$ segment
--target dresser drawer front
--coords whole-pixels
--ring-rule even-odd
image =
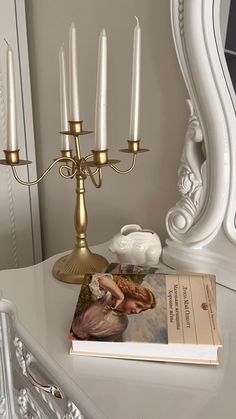
[[[50,371],[46,369],[42,362],[40,363],[33,353],[30,352],[19,335],[16,336],[13,319],[10,313],[0,311],[0,415],[1,419],[64,419],[86,419],[75,405],[69,398],[59,384],[55,383],[53,376]]]

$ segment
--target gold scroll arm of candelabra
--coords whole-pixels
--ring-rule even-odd
[[[92,154],[85,156],[84,160],[86,161],[86,164],[88,160],[92,158],[93,158],[93,154]],[[92,176],[93,175],[97,175],[96,174],[99,170],[98,166],[94,171],[91,171]],[[86,168],[87,170],[87,166],[85,163]],[[89,175],[89,171],[87,171],[88,173]]]
[[[110,164],[109,163],[109,167],[110,167],[116,172],[120,174],[126,174],[131,172],[135,166],[137,157],[137,154],[142,153],[149,151],[150,150],[146,149],[140,148],[140,140],[128,140],[128,148],[124,149],[121,149],[120,151],[125,153],[132,154],[132,161],[131,165],[128,169],[124,170],[120,170],[117,166],[118,165]]]
[[[96,188],[100,188],[102,185],[102,171],[101,167],[98,167],[93,171],[87,163],[87,159],[88,160],[93,157],[93,155],[89,155],[84,158],[81,158],[80,167],[81,165],[81,170],[84,174],[85,172],[86,177],[89,176],[93,184]],[[98,172],[98,181],[96,181],[95,176]]]
[[[59,173],[62,177],[66,179],[70,179],[74,178],[74,177],[78,171],[77,167],[75,165],[75,161],[71,168],[68,164],[60,166],[59,169]],[[62,172],[65,170],[66,172],[66,174]]]
[[[128,169],[124,170],[120,170],[116,165],[110,164],[109,163],[109,167],[110,167],[116,172],[120,174],[126,174],[131,172],[135,166],[136,162],[137,154],[133,154],[132,162],[130,167]]]
[[[55,159],[42,174],[39,178],[34,181],[28,182],[21,180],[17,174],[16,169],[16,165],[12,166],[11,166],[13,174],[16,180],[21,184],[25,186],[32,186],[38,184],[47,174],[58,162],[63,162],[68,161],[72,162],[74,168],[75,166],[76,168],[76,163],[74,159],[71,157],[61,157],[56,159]],[[68,166],[63,165],[59,168],[59,172],[62,177],[67,178],[71,178],[76,174],[77,170],[77,168],[73,170],[72,168],[72,173],[68,175],[63,174],[63,168],[67,168],[68,171]]]

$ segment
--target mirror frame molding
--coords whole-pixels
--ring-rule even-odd
[[[236,282],[232,277],[232,273],[236,268],[235,252],[236,236],[235,220],[236,204],[236,127],[235,108],[236,100],[225,58],[221,39],[220,22],[220,12],[221,0],[201,0],[195,1],[171,0],[171,17],[174,42],[179,63],[189,95],[190,115],[178,175],[178,188],[180,195],[180,199],[175,206],[168,211],[166,218],[166,225],[169,237],[163,250],[163,260],[167,264],[181,270],[203,271],[217,274],[220,282],[236,289]]]

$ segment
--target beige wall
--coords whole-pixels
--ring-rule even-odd
[[[85,129],[94,129],[94,112],[98,37],[102,27],[106,28],[108,39],[108,69],[109,73],[108,112],[108,138],[111,158],[122,158],[122,168],[129,164],[128,156],[117,151],[125,146],[128,138],[131,79],[133,29],[135,24],[135,14],[139,17],[142,30],[142,87],[140,133],[143,147],[150,148],[150,152],[139,156],[136,168],[130,175],[118,175],[108,168],[104,168],[104,184],[100,190],[96,190],[88,179],[86,183],[86,197],[89,220],[88,231],[88,244],[95,244],[111,238],[126,223],[140,223],[143,227],[153,229],[158,232],[163,242],[166,236],[165,223],[165,214],[178,198],[176,189],[177,173],[188,115],[187,107],[185,101],[187,94],[178,65],[172,38],[169,5],[169,0],[39,0],[26,0],[30,61],[38,172],[40,173],[50,162],[52,158],[58,156],[60,148],[59,89],[58,51],[63,42],[68,53],[68,29],[73,20],[77,26],[79,55],[80,106]],[[40,185],[40,199],[44,257],[72,248],[74,241],[74,232],[73,219],[75,196],[75,182],[61,179],[55,169]],[[89,152],[93,147],[93,135],[81,138],[83,154]]]

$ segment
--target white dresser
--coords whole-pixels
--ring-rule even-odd
[[[113,419],[191,419],[199,418],[204,419],[233,419],[236,413],[235,402],[236,372],[236,293],[220,286],[217,287],[218,312],[224,347],[221,354],[221,366],[203,366],[92,358],[69,355],[67,337],[79,292],[81,286],[62,283],[52,277],[51,270],[58,255],[38,265],[27,268],[0,272],[0,286],[2,297],[0,304],[1,340],[1,360],[0,417],[6,419],[16,418]],[[107,257],[106,246],[95,247]]]

